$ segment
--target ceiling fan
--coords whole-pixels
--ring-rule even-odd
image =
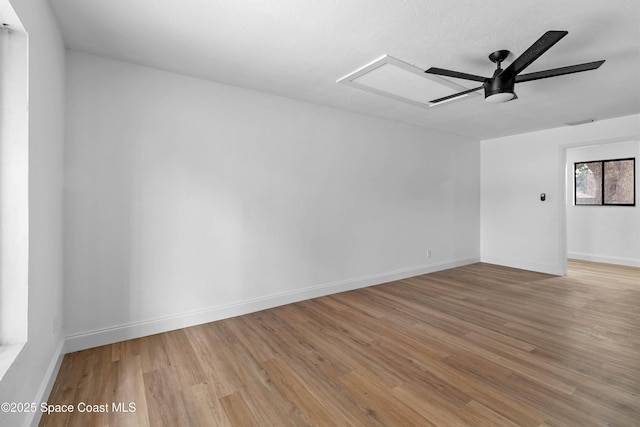
[[[600,67],[606,60],[602,60],[525,74],[520,73],[561,39],[569,33],[566,31],[547,31],[532,45],[506,68],[502,69],[501,64],[511,53],[507,50],[499,50],[490,54],[489,59],[498,65],[492,77],[488,78],[476,75],[470,74],[433,67],[425,71],[426,73],[449,77],[482,82],[481,86],[430,101],[431,105],[452,100],[484,88],[486,101],[496,103],[509,101],[517,98],[514,89],[515,83],[519,83],[596,69]]]

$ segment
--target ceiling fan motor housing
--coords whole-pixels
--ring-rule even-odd
[[[505,102],[515,98],[514,86],[515,84],[515,77],[506,79],[498,76],[487,80],[484,85],[485,99],[488,102]]]

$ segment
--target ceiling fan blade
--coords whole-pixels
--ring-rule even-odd
[[[518,83],[558,76],[568,74],[592,70],[599,68],[606,60],[601,60],[597,61],[570,66],[546,70],[516,76],[515,82]]]
[[[522,54],[511,63],[500,75],[501,78],[508,79],[512,78],[516,76],[539,57],[554,45],[561,39],[569,33],[566,31],[548,31],[542,36]]]
[[[425,71],[425,73],[433,74],[450,77],[468,80],[478,81],[484,83],[486,79],[485,77],[454,71],[444,69],[435,67],[432,67]]]
[[[452,100],[455,98],[457,98],[476,91],[484,88],[484,85],[481,86],[476,88],[470,89],[460,92],[447,96],[430,101],[430,104],[435,104],[440,103],[446,101]]]

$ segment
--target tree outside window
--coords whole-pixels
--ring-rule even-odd
[[[575,188],[574,199],[575,205],[604,206],[608,205],[625,206],[635,206],[635,158],[621,159],[583,162],[574,163]]]

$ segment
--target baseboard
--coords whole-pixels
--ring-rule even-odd
[[[41,384],[36,395],[33,400],[33,402],[47,402],[61,366],[64,355],[63,351],[65,342],[61,340],[55,351],[49,366],[44,376]],[[37,427],[39,423],[42,414],[40,411],[36,411],[29,414],[30,418],[25,419],[25,426]]]
[[[479,262],[479,256],[429,264],[351,279],[313,286],[305,288],[247,300],[232,304],[223,305],[204,310],[197,311],[145,321],[96,330],[66,337],[64,351],[71,352],[155,334],[197,325],[271,308],[286,304],[388,282],[407,278]]]
[[[609,256],[605,255],[591,254],[576,252],[568,252],[568,258],[586,261],[620,265],[627,266],[636,267],[640,267],[640,259],[636,259],[630,258]]]
[[[551,265],[541,264],[518,260],[510,259],[500,257],[484,256],[481,257],[482,262],[492,264],[508,267],[532,271],[544,273],[559,276],[563,276],[565,273],[562,266],[558,265]]]

